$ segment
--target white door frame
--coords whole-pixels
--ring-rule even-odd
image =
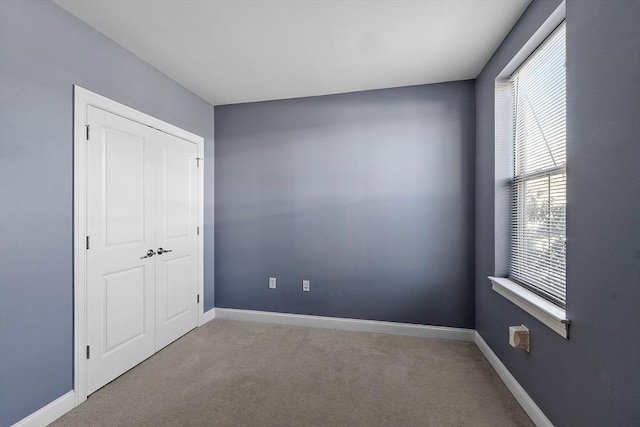
[[[86,288],[87,284],[86,273],[86,220],[87,203],[86,192],[86,183],[87,177],[86,162],[87,108],[92,106],[164,132],[198,145],[198,163],[204,159],[204,138],[181,129],[172,125],[78,86],[74,84],[74,248],[74,385],[75,407],[86,400],[87,394],[86,356],[85,352],[87,339],[86,332]],[[198,305],[198,327],[206,321],[204,316],[203,265],[204,168],[201,163],[198,172],[198,224],[200,232],[198,236],[198,291],[200,298]]]

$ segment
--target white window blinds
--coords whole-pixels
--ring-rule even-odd
[[[566,299],[565,249],[566,233],[566,91],[565,64],[565,25],[563,22],[511,77],[513,95],[514,167],[512,185],[512,216],[510,278],[557,304],[564,307]]]

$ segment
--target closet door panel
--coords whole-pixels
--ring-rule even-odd
[[[198,291],[197,276],[198,267],[197,254],[197,211],[198,179],[196,158],[197,145],[167,134],[160,134],[159,139],[156,179],[156,212],[157,230],[156,239],[158,246],[156,285],[157,298],[156,313],[156,349],[160,349],[197,326]]]
[[[87,113],[92,136],[87,142],[87,345],[87,390],[90,394],[154,353],[155,345],[155,265],[153,257],[143,258],[155,245],[156,228],[154,211],[155,149],[149,128],[124,118],[90,106]]]

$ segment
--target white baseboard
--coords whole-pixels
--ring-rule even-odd
[[[54,421],[72,409],[73,409],[75,404],[74,391],[70,391],[63,395],[42,408],[14,424],[13,427],[39,427],[46,426]]]
[[[354,331],[369,332],[388,334],[403,335],[473,342],[475,330],[469,329],[423,325],[391,322],[341,318],[293,314],[222,308],[216,308],[215,315],[217,319],[270,323]]]
[[[213,308],[203,313],[200,320],[200,324],[197,326],[201,326],[207,323],[212,320],[216,317],[215,308]]]
[[[553,427],[553,425],[524,389],[483,339],[477,331],[475,333],[475,343],[480,350],[498,374],[508,389],[513,395],[533,422],[538,427]]]

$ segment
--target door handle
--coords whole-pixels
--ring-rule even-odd
[[[157,250],[158,255],[162,255],[164,253],[172,252],[172,250],[164,249],[161,247]]]
[[[142,259],[149,258],[156,254],[156,252],[152,250],[154,249],[149,249],[147,252],[146,256],[140,257],[140,259]]]

